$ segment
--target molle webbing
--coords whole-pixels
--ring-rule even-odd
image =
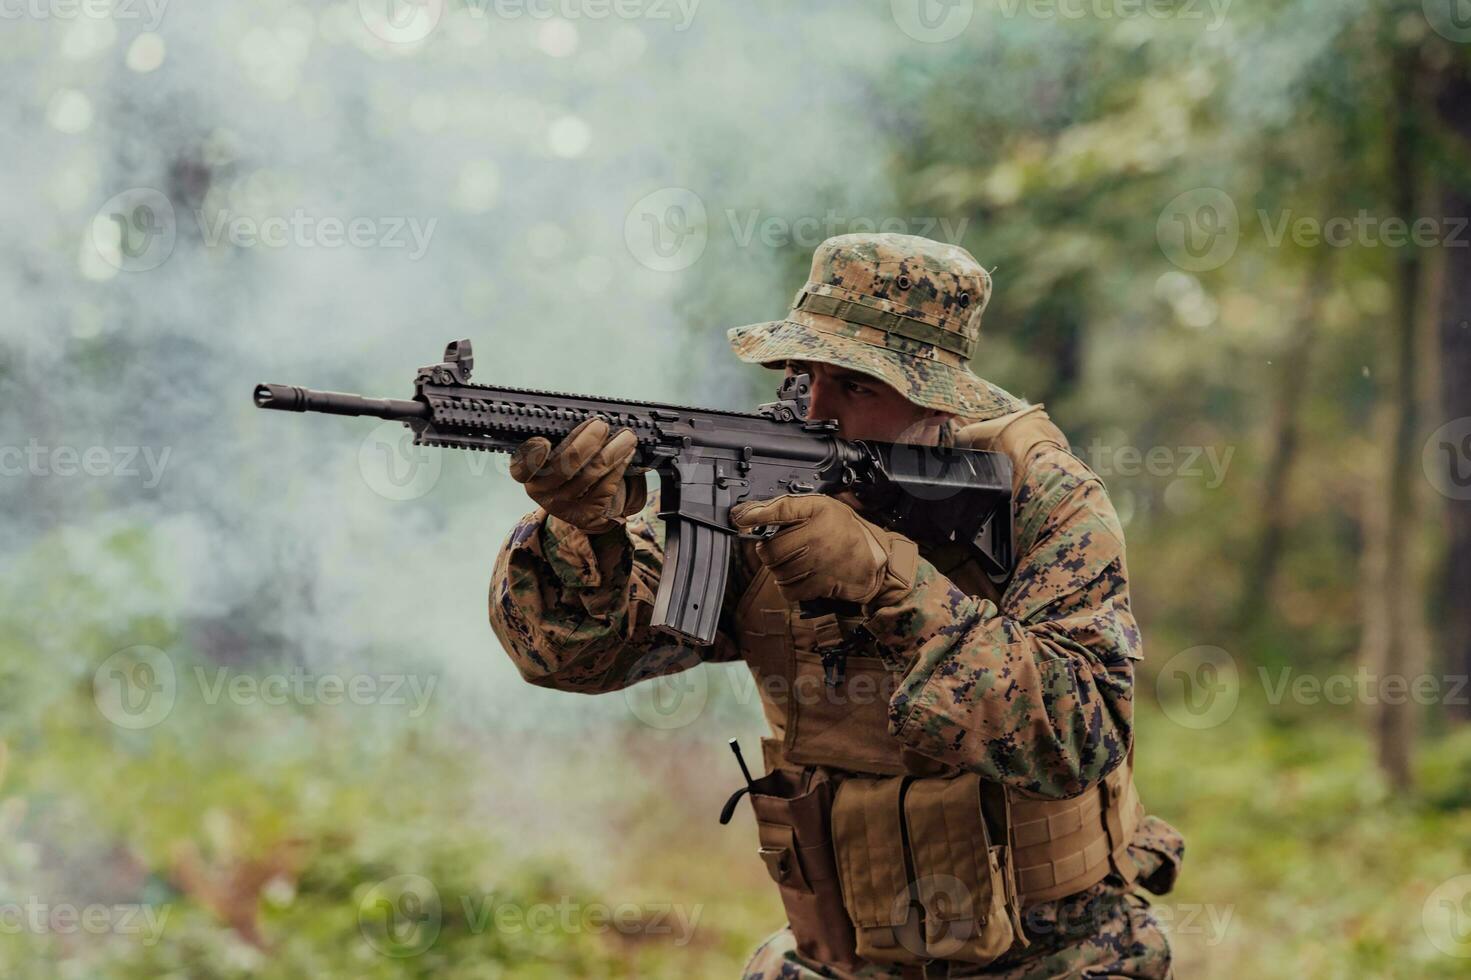
[[[1099,882],[1112,870],[1131,883],[1138,871],[1127,850],[1144,812],[1132,779],[1132,752],[1101,784],[1078,797],[1066,800],[1030,800],[1011,795],[1011,836],[1017,887],[1024,907],[1074,894]]]
[[[1117,871],[1126,882],[1133,882],[1138,870],[1127,851],[1144,813],[1132,776],[1132,749],[1124,761],[1099,784],[1077,797],[1063,800],[1026,799],[1009,790],[1010,812],[1009,837],[1020,907],[1024,908],[1073,894],[1098,884],[1110,871]],[[780,741],[762,738],[763,757],[768,769],[793,768],[784,758]],[[835,773],[841,781],[847,774],[838,769]],[[967,842],[952,842],[950,846],[971,845]]]
[[[909,340],[932,345],[963,357],[969,357],[974,342],[958,332],[946,330],[915,317],[869,305],[855,299],[841,299],[837,297],[804,290],[796,296],[792,309],[819,315],[831,316],[849,323],[871,327]]]

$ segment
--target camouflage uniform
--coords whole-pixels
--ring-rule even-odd
[[[863,623],[902,677],[889,704],[889,734],[918,753],[1043,798],[1073,797],[1094,786],[1121,763],[1132,745],[1133,661],[1141,657],[1139,632],[1130,608],[1122,532],[1101,481],[1078,458],[1058,447],[1044,447],[1032,458],[1014,498],[1017,563],[997,601],[962,590],[935,566],[940,558],[923,550],[914,589],[899,605],[879,610]],[[777,365],[787,359],[817,360],[878,376],[915,403],[953,413],[940,434],[951,445],[964,424],[1016,413],[1025,403],[975,376],[966,368],[991,289],[990,276],[963,250],[905,236],[863,235],[833,238],[818,248],[811,277],[787,319],[731,330],[731,343],[742,360]],[[538,509],[518,522],[497,561],[490,596],[491,623],[525,679],[540,686],[595,694],[709,661],[728,662],[746,656],[725,618],[715,647],[686,647],[648,629],[662,561],[662,528],[653,499],[642,513],[593,538]],[[953,963],[952,976],[1048,977],[1069,974],[1153,977],[1169,976],[1169,947],[1141,895],[1114,874],[1085,891],[1024,909],[1021,919],[1030,944],[987,966]],[[1137,882],[1160,894],[1172,884],[1184,844],[1172,827],[1152,815],[1139,828],[1128,851],[1140,870]],[[839,971],[801,961],[788,929],[763,943],[746,969],[747,978],[845,976]],[[748,541],[732,559],[725,610],[734,609],[759,567]],[[857,977],[917,976],[914,971],[871,964]]]

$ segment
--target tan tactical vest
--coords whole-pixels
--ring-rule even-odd
[[[847,658],[845,675],[837,689],[825,689],[820,649],[858,624],[858,620],[802,619],[781,597],[768,571],[752,560],[758,571],[734,612],[739,643],[754,674],[773,737],[761,740],[767,771],[816,767],[835,778],[841,802],[845,776],[912,776],[903,782],[908,830],[927,826],[929,835],[969,837],[975,831],[954,818],[955,794],[940,789],[960,771],[906,749],[888,731],[888,703],[900,678],[873,651],[853,650]],[[1069,895],[1093,886],[1113,870],[1131,883],[1138,872],[1126,851],[1143,812],[1132,780],[1132,750],[1128,759],[1099,785],[1078,797],[1064,800],[1037,799],[1021,791],[983,782],[981,792],[1002,799],[1003,853],[1008,850],[1014,906],[1011,911]],[[1012,461],[1016,491],[1038,454],[1052,446],[1067,451],[1067,441],[1039,405],[996,419],[967,425],[957,433],[956,445],[1005,452]],[[956,546],[953,550],[925,550],[924,555],[968,593],[1000,602],[1006,582],[994,582]],[[924,845],[944,853],[970,855],[974,840],[931,841]],[[849,818],[834,818],[832,829],[840,865],[847,848],[842,839]],[[866,958],[879,958],[871,934],[869,950],[859,949]],[[872,923],[856,922],[859,929],[888,921],[879,913]],[[886,792],[881,781],[873,780],[875,798]]]

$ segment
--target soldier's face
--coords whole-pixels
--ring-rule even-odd
[[[807,373],[811,380],[809,417],[814,420],[833,419],[839,422],[839,436],[851,440],[861,439],[936,446],[941,426],[948,415],[915,405],[886,383],[871,376],[815,361],[787,361],[786,376]]]

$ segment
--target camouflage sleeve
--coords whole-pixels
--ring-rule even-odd
[[[882,644],[904,661],[908,669],[890,703],[890,732],[923,754],[1048,798],[1077,795],[1102,779],[1124,758],[1132,737],[1133,660],[1140,658],[1140,636],[1129,603],[1122,531],[1102,484],[1072,455],[1056,450],[1035,460],[1015,501],[1019,514],[1017,567],[999,608],[989,600],[967,595],[927,562],[921,561],[915,590],[899,605],[877,611],[866,624]]]
[[[657,517],[657,493],[653,493],[647,507],[624,525],[592,537],[539,509],[527,515],[512,529],[496,561],[489,597],[489,616],[494,631],[525,680],[538,686],[585,693],[615,691],[654,676],[676,673],[706,661],[728,661],[740,658],[727,626],[740,583],[739,562],[732,562],[726,605],[715,645],[704,649],[676,641],[649,628],[663,560],[663,528]]]

